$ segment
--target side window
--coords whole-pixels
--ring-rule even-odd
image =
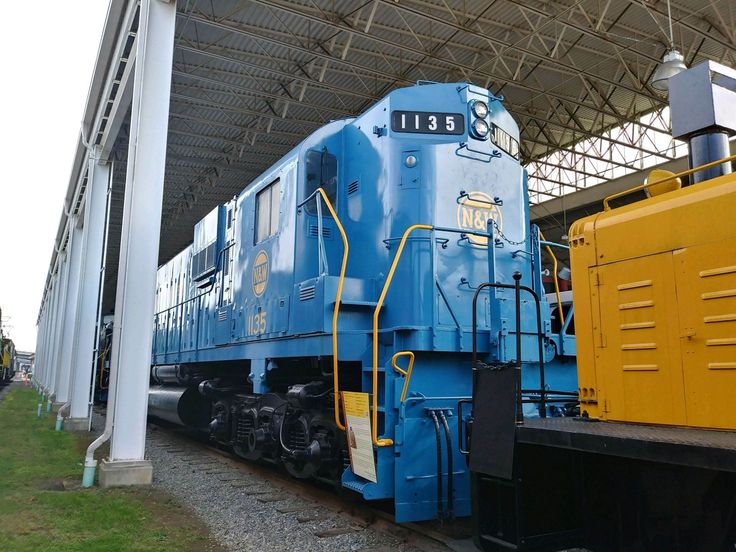
[[[328,152],[326,148],[320,151],[316,150],[310,150],[306,156],[306,176],[305,195],[303,199],[306,199],[320,187],[324,189],[332,205],[337,209],[336,203],[337,195],[337,161],[336,157]],[[305,206],[306,211],[311,214],[317,213],[316,201],[310,201]],[[323,210],[323,215],[330,216],[326,206]]]
[[[259,192],[256,196],[255,242],[256,244],[277,233],[279,222],[280,192],[280,179],[277,179]]]

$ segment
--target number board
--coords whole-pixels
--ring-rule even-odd
[[[439,134],[462,135],[465,131],[464,116],[459,113],[424,112],[410,111],[393,111],[391,115],[391,125],[392,131],[397,132]]]
[[[509,134],[495,125],[492,125],[492,132],[491,139],[494,144],[517,160],[519,159],[520,152],[519,143]]]

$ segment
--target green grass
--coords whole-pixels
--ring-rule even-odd
[[[166,495],[150,488],[85,489],[61,490],[64,481],[73,485],[81,482],[84,448],[89,440],[67,432],[54,432],[55,415],[45,413],[41,419],[36,418],[37,395],[33,390],[24,388],[11,391],[0,403],[0,550],[7,551],[168,551],[216,549],[209,541],[207,534],[200,522]]]

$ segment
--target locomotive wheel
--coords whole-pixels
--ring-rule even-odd
[[[282,456],[285,467],[288,473],[294,477],[300,479],[307,479],[312,477],[317,473],[320,463],[319,459],[310,454],[309,448],[312,443],[309,424],[304,414],[294,418],[285,418],[281,430],[284,444],[290,449],[291,453],[285,450]]]
[[[226,444],[230,442],[231,435],[230,426],[230,406],[228,402],[224,401],[217,401],[213,408],[213,416],[209,426],[211,437],[218,442]]]
[[[263,451],[257,448],[256,444],[255,431],[257,427],[257,409],[248,409],[247,411],[243,411],[238,414],[238,418],[235,424],[236,433],[233,439],[233,450],[238,456],[251,461],[259,460],[263,456]],[[242,424],[247,427],[243,435],[238,432],[236,428]]]
[[[320,478],[335,486],[339,489],[342,488],[341,481],[342,474],[345,468],[344,455],[347,445],[344,432],[338,429],[334,422],[334,419],[330,416],[320,414],[311,419],[310,425],[310,431],[312,438],[317,440],[320,444],[322,453],[319,471]]]

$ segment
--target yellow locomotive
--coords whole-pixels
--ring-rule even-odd
[[[676,189],[612,210],[607,200],[604,211],[576,222],[570,229],[571,258],[574,281],[578,370],[582,414],[603,420],[736,430],[736,411],[732,404],[736,381],[736,175],[728,174],[679,190],[677,177],[659,175],[649,179],[664,184],[674,184]]]
[[[709,61],[672,77],[669,82],[673,137],[688,140],[690,169],[677,175],[656,169],[641,186],[607,197],[601,212],[576,221],[569,230],[579,389],[579,417],[517,419],[506,396],[514,393],[512,377],[504,379],[500,371],[477,374],[474,396],[470,465],[473,472],[473,518],[475,542],[484,552],[519,551],[552,552],[568,547],[583,547],[598,552],[723,552],[736,550],[736,370],[736,175],[731,172],[736,156],[730,154],[729,136],[736,134],[736,71]],[[624,197],[644,190],[649,198],[622,206]],[[481,460],[488,457],[513,459],[505,465]],[[491,403],[493,416],[482,416]]]

